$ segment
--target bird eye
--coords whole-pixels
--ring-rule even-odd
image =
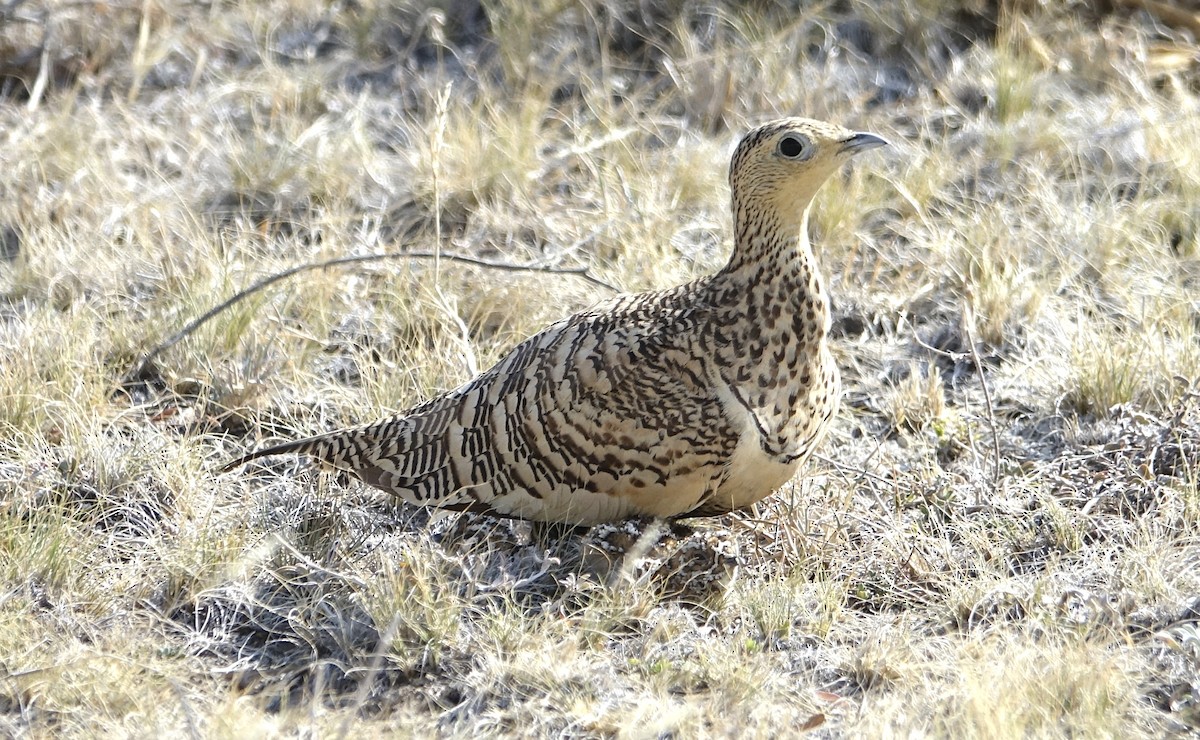
[[[779,151],[782,156],[792,159],[799,159],[807,153],[806,142],[801,138],[795,135],[787,135],[782,138],[779,143]]]

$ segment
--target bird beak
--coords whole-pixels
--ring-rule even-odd
[[[889,145],[889,142],[881,137],[870,133],[862,132],[857,132],[841,142],[842,145],[839,151],[842,153],[847,153],[852,155],[873,149]]]

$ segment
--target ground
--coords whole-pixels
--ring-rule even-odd
[[[424,736],[730,736],[1163,737],[1200,733],[1200,50],[1177,18],[1087,2],[956,0],[704,3],[683,0],[92,2],[0,3],[0,734],[20,736],[306,736],[368,732]],[[637,521],[588,533],[418,510],[291,456],[220,474],[220,465],[251,446],[375,419],[459,384],[546,323],[612,294],[669,286],[720,268],[730,248],[726,163],[739,134],[758,121],[799,113],[890,138],[826,185],[813,209],[812,235],[834,299],[833,347],[845,384],[844,406],[817,460],[755,511],[671,526]],[[255,291],[196,323],[221,302],[278,273],[312,265]],[[492,267],[431,258],[436,253],[475,257]]]

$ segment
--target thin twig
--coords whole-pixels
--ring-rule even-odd
[[[993,403],[990,390],[975,340],[973,329],[974,315],[972,307],[968,303],[964,309],[963,325],[969,347],[969,352],[952,352],[934,347],[926,343],[914,332],[914,339],[918,345],[928,351],[958,362],[966,357],[970,357],[980,378],[992,440],[993,452],[992,478],[994,487],[998,488],[1000,480],[1001,448]],[[977,500],[975,505],[980,506],[982,502]],[[972,448],[974,451],[974,443],[972,439]]]
[[[366,588],[367,584],[362,579],[347,573],[343,573],[326,568],[302,553],[281,535],[276,535],[274,544],[288,552],[291,556],[314,572],[336,579],[344,580],[360,588]]]
[[[435,108],[435,123],[433,140],[431,144],[432,179],[434,200],[435,249],[434,254],[434,287],[440,291],[440,262],[442,238],[442,191],[440,182],[441,164],[441,152],[443,147],[448,114],[448,103],[453,83],[448,83],[438,96]]]
[[[248,297],[276,283],[302,272],[345,265],[396,259],[433,259],[510,272],[533,272],[574,275],[615,293],[621,292],[618,288],[589,274],[587,267],[569,268],[559,268],[535,265],[499,262],[449,253],[423,252],[396,252],[383,254],[342,257],[315,263],[306,263],[266,277],[232,296],[191,321],[175,334],[149,350],[140,361],[126,376],[127,380],[139,378],[143,376],[151,363],[157,356],[189,336],[204,324],[219,314]]]
[[[382,670],[385,656],[392,652],[391,646],[399,630],[401,622],[401,613],[396,613],[383,634],[381,634],[367,671],[356,690],[352,704],[355,710],[347,712],[336,734],[337,738],[341,740],[349,734],[351,721],[358,716],[361,709],[368,699],[375,680]]]
[[[918,345],[930,353],[942,356],[957,364],[971,357],[971,352],[953,352],[936,348],[922,340],[914,327],[913,339]],[[974,434],[968,432],[968,441],[971,453],[977,463],[983,465],[983,457],[977,446]],[[982,378],[982,369],[976,361],[976,367]]]
[[[199,721],[182,687],[178,681],[173,678],[167,678],[168,682],[171,686],[182,708],[188,737],[197,739],[203,737],[199,730]]]
[[[924,341],[916,332],[914,327],[913,339],[916,344],[927,351],[931,353],[939,355],[957,363],[968,357],[970,353],[964,352],[957,352],[941,349],[933,346]]]
[[[877,445],[876,450],[863,462],[862,467],[857,467],[839,462],[831,458],[818,454],[814,454],[813,458],[843,473],[852,473],[857,474],[858,479],[855,483],[857,484],[868,478],[880,483],[891,485],[895,484],[893,480],[874,473],[866,469],[866,464],[882,445]]]
[[[965,314],[963,318],[963,324],[967,337],[971,356],[979,375],[984,397],[993,444],[993,483],[994,489],[998,489],[1000,484],[1001,449],[999,436],[991,394],[973,332],[974,316],[973,309],[969,302],[965,306]],[[981,506],[983,502],[977,499],[976,504]]]

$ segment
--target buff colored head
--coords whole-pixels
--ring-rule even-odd
[[[858,153],[888,145],[886,140],[872,133],[855,132],[834,124],[803,118],[786,118],[764,124],[751,131],[742,139],[733,155],[730,172],[730,182],[735,210],[763,211],[758,215],[784,222],[801,222],[805,210],[818,190],[837,168]]]

